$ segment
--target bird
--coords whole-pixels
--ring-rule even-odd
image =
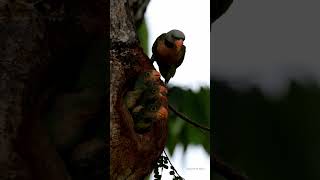
[[[160,97],[158,96],[165,96],[167,92],[167,89],[158,82],[152,81],[148,81],[147,83],[146,81],[146,86],[147,86],[140,98],[140,101],[139,99],[138,104],[142,102],[151,102],[156,101],[154,100]]]
[[[136,132],[140,133],[144,133],[150,131],[151,128],[154,121],[156,120],[157,116],[157,111],[160,107],[155,104],[142,104],[144,105],[139,105],[134,108],[132,112],[132,115],[134,123],[134,128]]]
[[[168,84],[169,80],[175,75],[176,71],[177,68],[181,65],[183,61],[185,56],[186,48],[183,44],[185,37],[184,33],[182,31],[175,29],[173,29],[166,33],[161,34],[155,41],[152,47],[152,53],[151,62],[152,64],[155,60],[157,62],[161,74],[165,80],[165,84]]]
[[[140,74],[135,82],[134,86],[132,91],[127,92],[125,99],[126,105],[128,109],[131,109],[136,106],[137,102],[141,97],[144,91],[149,88],[149,82],[155,82],[160,79],[160,73],[155,70],[149,70],[151,71],[146,71]]]
[[[133,108],[132,112],[132,116],[134,123],[134,128],[136,132],[140,133],[144,133],[150,131],[152,126],[155,121],[161,121],[167,118],[168,114],[167,110],[163,105],[162,107],[162,102],[160,98],[159,98],[157,99],[156,99],[152,102],[146,101]]]

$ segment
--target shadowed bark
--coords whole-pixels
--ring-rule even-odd
[[[45,139],[47,134],[40,128],[40,115],[39,110],[41,103],[44,87],[40,86],[45,83],[45,79],[50,57],[48,48],[45,22],[37,13],[35,6],[31,2],[21,1],[17,2],[4,0],[0,2],[0,105],[0,179],[69,179],[62,164],[53,147]]]
[[[101,19],[105,22],[106,15],[102,15],[101,7],[104,13],[108,7],[99,1],[78,1],[75,5],[69,2],[48,0],[33,2],[28,1],[0,0],[0,7],[0,179],[39,179],[58,180],[70,179],[70,174],[67,169],[66,164],[57,151],[57,147],[50,141],[48,129],[43,124],[46,117],[47,107],[64,85],[63,79],[69,79],[75,69],[79,69],[79,65],[82,60],[81,48],[86,49],[86,44],[90,44],[90,40],[100,36],[106,31],[105,23],[101,23]]]

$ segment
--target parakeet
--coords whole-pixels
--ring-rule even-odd
[[[134,127],[135,131],[139,133],[143,133],[147,132],[151,129],[153,121],[153,119],[149,117],[145,116],[146,108],[144,106],[140,105],[136,107],[135,107],[132,112],[132,116],[134,121]]]
[[[159,36],[154,43],[152,47],[152,52],[153,54],[151,58],[152,64],[155,60],[156,61],[159,67],[161,75],[164,77],[166,85],[168,83],[171,78],[175,75],[176,70],[182,63],[184,59],[186,48],[183,44],[185,37],[184,33],[178,30],[174,29],[166,33],[164,33]]]
[[[167,118],[168,113],[167,109],[163,106],[163,100],[162,98],[158,98],[150,104],[148,104],[144,107],[146,107],[146,111],[144,113],[144,117],[147,118],[152,118],[154,120],[162,120]]]
[[[132,115],[134,122],[134,127],[135,131],[139,133],[143,133],[147,132],[151,129],[152,125],[155,120],[162,120],[163,118],[167,118],[167,111],[164,107],[160,106],[162,105],[160,99],[157,99],[152,102],[154,103],[147,104],[149,103],[144,103],[135,107],[132,111]]]
[[[135,86],[139,85],[144,84],[148,81],[158,81],[160,77],[160,73],[157,71],[153,69],[154,70],[149,70],[142,73],[138,78],[135,84]]]
[[[137,102],[140,98],[144,91],[148,88],[148,83],[146,82],[156,82],[160,77],[160,73],[155,70],[152,70],[144,72],[142,74],[141,73],[135,83],[134,87],[132,91],[130,91],[126,94],[125,101],[126,104],[128,109],[131,109],[136,106]]]
[[[167,92],[167,89],[163,86],[161,86],[159,82],[150,81],[146,82],[146,86],[147,86],[138,102],[139,105],[141,102],[146,103],[151,103],[160,96],[165,96]]]
[[[167,117],[168,113],[166,108],[162,105],[167,106],[167,98],[166,100],[167,89],[161,85],[160,77],[160,73],[155,70],[150,70],[140,74],[135,82],[134,86],[132,91],[127,92],[125,99],[125,103],[128,109],[132,116],[134,124],[134,128],[137,133],[144,133],[149,132],[155,120],[161,120]]]

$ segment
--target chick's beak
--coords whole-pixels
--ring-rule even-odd
[[[154,80],[156,80],[160,79],[160,73],[158,71],[154,70],[152,70],[152,77],[150,77]]]
[[[157,113],[157,119],[162,120],[164,120],[168,118],[168,112],[166,108],[162,106],[161,106]]]

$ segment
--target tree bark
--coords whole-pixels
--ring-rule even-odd
[[[111,161],[110,174],[113,179],[142,179],[151,173],[154,165],[164,149],[167,136],[167,119],[162,121],[156,121],[150,132],[143,134],[136,133],[133,128],[134,124],[131,115],[125,107],[123,102],[123,98],[128,88],[128,83],[133,80],[142,72],[154,68],[149,59],[143,52],[138,40],[135,27],[135,20],[140,21],[133,15],[139,11],[134,11],[133,4],[125,0],[110,0],[111,7],[110,12],[111,17],[110,26],[110,38],[111,42],[110,57],[110,81],[110,111],[111,115],[110,126],[111,135],[110,139]]]
[[[67,79],[78,69],[82,56],[81,49],[86,49],[91,42],[89,38],[100,37],[103,32],[106,40],[105,26],[107,6],[99,1],[89,2],[85,1],[69,2],[48,0],[33,2],[28,1],[0,0],[0,7],[0,179],[27,179],[34,180],[41,179],[63,180],[71,178],[65,163],[57,151],[55,145],[50,142],[48,131],[43,124],[46,114],[46,109],[50,98],[54,100],[55,91],[60,88],[62,79]]]
[[[45,79],[49,61],[49,51],[47,42],[46,29],[44,21],[36,12],[35,6],[31,2],[2,0],[0,3],[0,152],[0,179],[68,179],[67,175],[61,161],[55,152],[53,147],[45,139],[47,134],[40,128],[40,116],[39,109],[41,106],[41,98],[43,95],[43,88],[40,84],[46,84]]]

